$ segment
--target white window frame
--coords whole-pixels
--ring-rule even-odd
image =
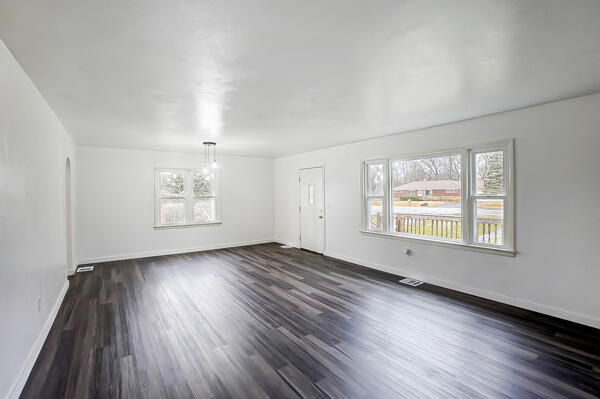
[[[211,169],[209,172],[213,181],[213,194],[206,196],[195,197],[193,190],[193,174],[203,172],[199,169],[163,167],[155,167],[154,170],[154,228],[157,229],[187,227],[215,225],[222,224],[220,217],[220,169]],[[176,172],[183,172],[184,176],[184,195],[180,198],[184,198],[184,222],[175,224],[161,224],[160,219],[160,201],[161,197],[160,190],[160,172]],[[193,207],[195,198],[214,198],[215,204],[215,220],[206,222],[192,222],[193,218]]]
[[[396,161],[410,161],[431,158],[454,156],[461,156],[461,181],[463,178],[462,168],[464,167],[464,155],[463,150],[448,150],[432,153],[428,153],[417,155],[388,157],[386,160],[387,164],[387,170],[392,171],[392,163]],[[388,217],[387,217],[389,229],[385,229],[385,233],[397,237],[401,237],[428,241],[445,242],[461,242],[457,239],[434,237],[427,236],[403,232],[397,232],[393,230],[394,223],[393,218],[391,195],[388,200],[387,208],[389,209]],[[389,190],[392,196],[393,194],[392,179],[386,175],[386,177],[389,182]],[[424,196],[425,190],[417,190],[417,196]],[[461,216],[464,212],[464,204],[461,208]],[[419,194],[420,191],[424,193]]]
[[[514,192],[514,158],[513,153],[514,139],[506,141],[476,145],[431,153],[423,153],[415,155],[386,157],[361,162],[361,177],[362,217],[361,232],[366,234],[419,241],[439,245],[510,256],[515,256],[514,233],[515,229]],[[393,202],[393,195],[391,174],[391,163],[395,161],[404,161],[436,157],[450,156],[451,155],[461,155],[461,213],[462,235],[461,239],[440,238],[393,231],[393,213],[391,209]],[[500,199],[504,200],[503,239],[503,244],[499,245],[476,242],[474,237],[476,230],[476,199]],[[474,161],[476,154],[495,151],[503,151],[503,157],[505,196],[488,196],[476,195],[476,165]],[[367,196],[368,164],[384,164],[384,191],[383,204],[384,214],[383,231],[369,229],[368,216],[368,201],[379,196]]]
[[[470,179],[469,183],[468,198],[471,218],[468,222],[470,227],[469,245],[488,248],[501,248],[510,251],[514,251],[514,193],[513,140],[509,142],[490,144],[487,145],[475,146],[469,149],[469,173]],[[477,242],[474,238],[477,231],[477,225],[476,216],[477,212],[476,205],[477,199],[494,199],[503,201],[503,246]],[[504,195],[485,195],[477,194],[476,189],[477,166],[475,160],[477,154],[500,151],[503,153],[503,173]]]
[[[383,233],[388,230],[389,207],[388,206],[389,201],[385,200],[390,194],[388,184],[387,159],[376,159],[374,160],[364,161],[362,169],[362,178],[361,180],[363,196],[362,217],[362,225],[366,231]],[[369,195],[367,191],[368,189],[367,182],[368,184],[368,167],[371,165],[379,165],[379,164],[383,165],[383,182],[382,180],[383,191],[382,195]],[[370,228],[369,215],[369,201],[373,199],[381,199],[383,212],[382,217],[382,229],[381,231]]]

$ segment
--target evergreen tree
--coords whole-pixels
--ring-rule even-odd
[[[488,163],[488,168],[483,179],[483,190],[484,194],[491,195],[497,195],[503,193],[503,165],[502,152],[494,152],[490,153]]]

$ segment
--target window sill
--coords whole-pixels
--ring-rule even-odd
[[[430,244],[444,247],[453,248],[471,251],[491,254],[512,257],[516,256],[516,252],[513,250],[472,245],[467,245],[461,242],[442,241],[433,239],[407,236],[395,234],[364,230],[360,230],[361,234],[393,239]]]
[[[170,225],[156,225],[155,224],[154,229],[167,229],[186,228],[195,227],[208,226],[221,225],[223,221],[213,221],[215,222],[197,223],[180,224]]]

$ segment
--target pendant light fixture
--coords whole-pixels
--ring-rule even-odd
[[[204,154],[204,162],[203,171],[204,175],[209,173],[209,169],[208,164],[210,162],[211,154],[211,147],[212,149],[213,157],[212,164],[212,168],[215,169],[217,168],[216,153],[216,143],[214,142],[203,142],[204,148],[205,149]]]

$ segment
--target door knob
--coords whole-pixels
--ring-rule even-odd
[[[318,217],[322,219],[323,217],[324,216],[320,216]]]

